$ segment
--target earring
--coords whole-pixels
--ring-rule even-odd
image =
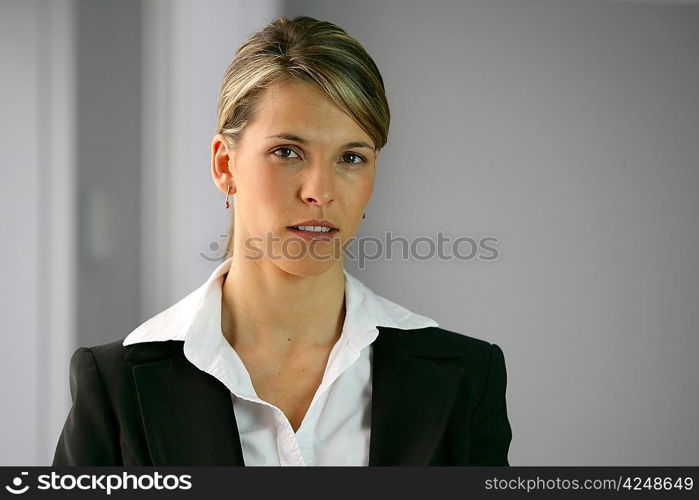
[[[229,209],[230,207],[230,205],[228,199],[231,187],[229,184],[227,187],[226,199],[225,200],[225,209]]]
[[[364,220],[366,218],[366,214],[364,212],[363,217]]]

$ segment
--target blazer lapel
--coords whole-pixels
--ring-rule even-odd
[[[147,442],[153,466],[201,465],[245,465],[230,392],[222,383],[189,362],[184,355],[181,341],[136,344],[126,357],[133,365],[133,373]],[[411,336],[411,332],[379,326],[379,335],[372,345],[372,397],[369,466],[394,465],[428,465],[439,442],[464,373],[464,366],[446,360],[462,357],[460,353],[440,343],[418,343],[422,336]]]
[[[369,466],[400,465],[428,465],[439,443],[465,370],[462,364],[451,364],[444,360],[462,357],[459,352],[438,342],[418,344],[425,337],[416,335],[411,338],[411,331],[394,330],[384,327],[379,327],[380,334],[373,343],[372,364],[373,369],[371,422]]]
[[[145,433],[153,465],[158,466],[201,465],[244,465],[242,450],[230,392],[224,385],[210,375],[200,370],[186,359],[182,350],[183,342],[174,342],[173,349],[168,346],[170,354],[163,359],[162,350],[159,360],[142,361],[148,355],[144,350],[135,356],[133,370]],[[152,350],[158,346],[148,346]]]

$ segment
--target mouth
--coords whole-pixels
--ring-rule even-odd
[[[332,233],[339,231],[335,228],[330,226],[309,226],[299,225],[297,226],[288,226],[288,228],[293,229],[300,230],[298,231],[312,232],[324,234]]]
[[[289,226],[288,229],[295,234],[306,240],[329,241],[331,236],[340,231],[334,228],[319,226]]]

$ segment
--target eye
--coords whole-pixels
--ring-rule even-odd
[[[366,158],[356,153],[352,152],[348,152],[348,153],[343,154],[343,158],[350,157],[354,157],[358,159],[360,161],[351,161],[345,163],[349,163],[353,165],[359,165],[366,162]]]
[[[279,151],[296,154],[298,158],[297,154],[293,149],[286,147],[281,147],[272,151],[272,153],[279,157],[285,160],[288,159],[295,159],[292,157],[288,156],[284,154],[283,155],[275,154]]]

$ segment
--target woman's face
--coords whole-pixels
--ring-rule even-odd
[[[255,120],[248,124],[236,149],[230,150],[221,136],[216,136],[212,145],[214,179],[224,194],[229,183],[234,194],[235,230],[235,253],[242,252],[249,256],[272,257],[276,265],[294,274],[313,275],[321,273],[342,259],[342,251],[358,230],[367,203],[373,191],[377,155],[372,139],[325,94],[310,84],[299,82],[289,82],[265,89],[258,101],[258,112]],[[307,241],[289,227],[310,219],[329,220],[339,231],[324,234],[331,241]],[[216,163],[229,169],[228,177],[224,168],[216,169]]]

